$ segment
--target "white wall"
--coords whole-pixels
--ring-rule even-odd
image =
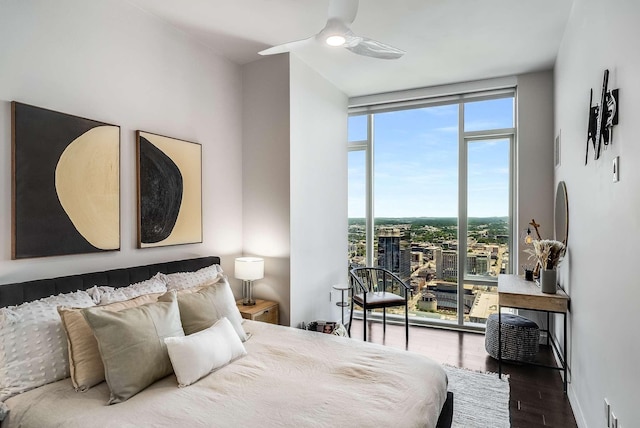
[[[2,0],[0,4],[0,169],[0,283],[4,283],[205,255],[220,255],[226,272],[233,273],[233,256],[241,252],[242,225],[241,80],[239,67],[220,57],[182,33],[125,1],[117,0],[96,2],[77,0]],[[115,252],[11,261],[11,141],[10,104],[14,100],[121,126],[121,251]],[[203,243],[153,249],[136,250],[136,208],[135,133],[138,129],[196,142],[203,145]]]
[[[541,239],[554,239],[554,219],[553,215],[554,193],[553,176],[554,172],[553,149],[553,73],[549,71],[517,75],[517,168],[518,174],[516,179],[517,197],[517,234],[527,229],[529,223],[533,218],[540,226]],[[517,271],[522,274],[522,264],[531,264],[521,239],[518,239],[519,246]]]
[[[553,214],[555,195],[554,191],[553,124],[553,71],[544,71],[517,76],[517,152],[516,156],[517,168],[516,186],[517,190],[516,216],[518,249],[517,272],[523,274],[523,265],[534,264],[525,251],[528,247],[520,237],[520,233],[526,230],[532,219],[541,225],[539,229],[542,239],[554,239],[554,218]],[[546,329],[546,314],[539,312],[520,310],[520,314],[536,322],[542,328]],[[535,231],[531,228],[532,233],[535,239]]]
[[[627,0],[575,0],[555,67],[555,132],[562,135],[561,165],[556,172],[556,180],[566,181],[569,204],[569,264],[564,281],[571,298],[570,366],[571,370],[569,395],[579,427],[605,427],[603,399],[607,396],[622,427],[637,426],[640,420],[638,397],[640,348],[637,299],[638,279],[637,258],[640,227],[640,145],[637,140],[640,133],[640,57],[638,47],[640,36],[640,2]],[[604,69],[610,69],[609,88],[620,88],[620,124],[614,128],[613,142],[597,162],[593,158],[593,148],[585,167],[585,157],[589,90],[594,89],[594,99],[599,103]],[[612,183],[612,159],[620,155],[620,182]]]
[[[347,223],[347,170],[346,149],[347,97],[293,55],[283,54],[264,58],[243,66],[244,169],[243,178],[244,209],[243,214],[244,233],[243,242],[245,254],[265,257],[265,278],[256,282],[254,290],[257,297],[275,300],[280,303],[281,324],[294,326],[317,319],[339,319],[329,298],[332,284],[343,281],[346,275]]]
[[[348,215],[347,208],[347,97],[321,76],[292,54],[290,61],[291,87],[291,258],[291,326],[314,320],[340,320],[339,310],[330,299],[333,284],[346,282],[348,273],[347,244]]]
[[[280,324],[289,325],[290,313],[290,256],[291,252],[290,235],[290,100],[289,55],[277,55],[267,57],[246,65],[242,68],[243,86],[243,204],[243,246],[245,255],[253,255],[265,258],[265,278],[254,282],[254,294],[258,297],[279,302]]]
[[[299,299],[297,321],[331,316],[330,285],[340,280],[346,246],[346,97],[302,63],[293,61],[296,80],[290,81],[288,56],[270,57],[243,67],[230,63],[183,33],[123,0],[100,2],[28,0],[3,0],[0,18],[0,120],[3,174],[0,180],[0,234],[0,283],[4,283],[205,255],[219,255],[239,297],[239,281],[233,279],[233,259],[242,253],[265,256],[265,278],[255,283],[256,296],[280,301],[283,324],[289,324],[291,283],[290,248],[293,242],[304,251],[299,260],[297,284],[306,296],[322,295],[327,313]],[[116,252],[11,261],[11,148],[10,102],[14,100],[121,126],[121,251]],[[139,129],[203,144],[203,244],[136,250],[135,130]],[[310,220],[324,234],[309,253],[306,225]],[[326,267],[309,282],[300,272]],[[295,88],[297,113],[290,112],[290,87]],[[297,127],[289,128],[290,114],[296,115]],[[304,187],[311,187],[316,197],[306,195]],[[292,167],[289,160],[294,151],[297,160]],[[294,211],[290,211],[292,198],[297,202]],[[291,185],[301,190],[292,196]],[[325,123],[335,120],[336,126],[326,127]],[[313,208],[309,216],[303,205]]]

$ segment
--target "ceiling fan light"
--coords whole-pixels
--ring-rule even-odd
[[[328,45],[332,46],[337,47],[344,45],[346,41],[345,37],[340,35],[334,35],[327,37],[325,41]]]

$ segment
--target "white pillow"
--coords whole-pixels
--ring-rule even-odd
[[[165,281],[168,291],[175,290],[180,290],[188,288],[210,285],[218,282],[223,277],[222,273],[222,269],[219,265],[216,264],[200,269],[194,272],[182,272],[167,274],[159,273],[160,277]]]
[[[212,326],[199,332],[183,337],[170,337],[164,339],[174,371],[178,381],[179,387],[184,387],[192,384],[213,371],[246,354],[246,350],[228,319],[224,317],[219,320]]]
[[[126,287],[116,288],[108,286],[95,286],[87,290],[97,305],[104,305],[129,300],[146,294],[163,293],[167,292],[167,287],[161,273],[158,273],[148,280],[132,284]]]
[[[66,336],[56,306],[90,307],[95,305],[88,293],[83,290],[71,293],[62,294],[12,307],[0,308],[0,401],[22,392],[65,378],[69,376],[69,366]]]

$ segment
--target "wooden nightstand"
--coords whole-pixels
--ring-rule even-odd
[[[239,310],[243,318],[258,321],[275,324],[279,324],[279,307],[278,302],[256,299],[256,304],[252,306],[246,306],[242,305],[242,300],[238,300],[236,303]]]

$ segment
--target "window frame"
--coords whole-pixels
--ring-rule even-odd
[[[466,258],[459,255],[467,253],[468,219],[468,147],[471,142],[496,139],[509,139],[509,221],[508,228],[509,232],[508,247],[509,254],[508,273],[515,272],[515,253],[517,249],[516,217],[517,137],[517,117],[516,113],[517,95],[515,87],[485,91],[479,91],[446,96],[361,106],[349,108],[349,117],[367,115],[367,134],[365,140],[348,141],[348,151],[365,151],[365,196],[366,262],[368,266],[373,266],[374,260],[375,224],[374,201],[374,173],[375,139],[374,126],[375,114],[444,105],[458,105],[458,229],[457,322],[439,320],[417,319],[409,320],[415,324],[433,325],[461,330],[482,331],[486,328],[484,324],[464,322],[464,299],[458,298],[464,294],[464,283],[478,285],[497,286],[497,279],[491,280],[478,276],[474,277],[466,274],[467,263]],[[513,127],[464,132],[464,103],[500,99],[513,98]],[[388,317],[395,317],[389,313]]]

